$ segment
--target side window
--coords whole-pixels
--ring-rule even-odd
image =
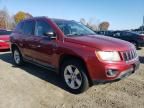
[[[121,36],[121,34],[122,33],[117,32],[112,35],[116,37]]]
[[[38,21],[36,22],[36,26],[35,35],[38,36],[44,36],[45,33],[49,32],[53,32],[53,30],[49,24],[47,22],[43,21]]]
[[[31,35],[34,35],[35,22],[33,21],[25,21],[23,27],[23,32],[22,30],[23,34]]]
[[[125,36],[131,36],[131,33],[127,32],[123,32],[122,35]]]
[[[128,34],[126,32],[122,32],[121,34],[122,36],[126,36]]]

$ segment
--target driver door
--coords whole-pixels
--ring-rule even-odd
[[[49,25],[47,21],[41,20],[37,20],[36,22],[35,33],[34,42],[35,40],[34,44],[35,42],[34,57],[34,61],[36,61],[38,63],[42,64],[46,66],[52,66],[52,59],[54,58],[55,50],[53,50],[57,47],[55,46],[56,44],[56,40],[54,39],[50,39],[50,37],[45,35],[45,33],[49,32],[53,32],[53,30],[51,26]]]

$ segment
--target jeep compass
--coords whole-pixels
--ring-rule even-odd
[[[139,67],[139,59],[134,45],[128,42],[114,38],[96,35],[94,32],[85,26],[73,20],[53,19],[45,17],[37,17],[35,18],[27,19],[20,22],[17,26],[13,32],[10,37],[11,45],[11,49],[13,56],[14,61],[16,65],[21,65],[24,63],[29,62],[37,65],[43,67],[47,68],[56,72],[61,76],[64,83],[69,90],[73,93],[81,93],[88,89],[91,85],[98,83],[102,83],[114,81],[119,80],[130,75],[136,71]]]

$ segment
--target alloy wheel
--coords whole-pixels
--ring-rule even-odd
[[[82,83],[82,76],[78,68],[72,65],[68,65],[68,67],[67,65],[64,71],[64,78],[67,85],[72,89],[79,89],[81,87]]]

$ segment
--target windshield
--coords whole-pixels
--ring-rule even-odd
[[[54,21],[66,36],[76,36],[91,35],[95,35],[95,32],[94,32],[85,26],[81,24],[74,21],[65,21],[61,20],[63,21],[59,20],[54,20]]]

